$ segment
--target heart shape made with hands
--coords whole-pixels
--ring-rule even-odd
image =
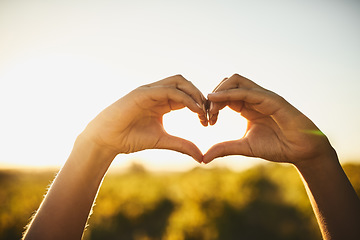
[[[170,142],[161,144],[166,149],[170,149],[190,155],[199,162],[207,163],[218,157],[240,153],[233,149],[238,147],[239,140],[247,128],[247,124],[240,124],[239,117],[244,102],[237,99],[238,95],[229,102],[228,96],[217,95],[214,99],[213,95],[207,99],[199,91],[191,82],[178,75],[157,82],[148,86],[159,86],[173,89],[172,96],[166,100],[171,99],[170,110],[182,109],[176,106],[177,101],[181,102],[199,116],[201,125],[206,126],[209,124],[217,127],[205,128],[194,128],[198,125],[194,122],[186,123],[186,119],[191,119],[193,118],[177,116],[173,121],[175,126],[169,130],[168,126],[165,130],[173,137],[167,138]],[[217,93],[225,90],[238,89],[239,87],[247,89],[259,86],[250,80],[236,74],[229,78],[226,78],[217,85],[212,93]],[[235,111],[229,111],[236,115],[237,119],[229,122],[225,122],[216,124],[220,109],[222,111],[227,104]],[[190,100],[184,94],[192,98],[203,111],[199,112]],[[230,116],[226,116],[225,120],[230,120]],[[242,129],[239,133],[234,129]],[[186,125],[186,128],[178,128],[184,125]],[[204,155],[204,150],[208,149]],[[171,130],[176,129],[176,131]]]
[[[205,127],[201,125],[198,118],[194,114],[194,113],[185,108],[180,110],[172,111],[171,113],[164,115],[164,128],[168,134],[179,137],[192,142],[199,148],[202,153],[204,153],[213,146],[218,143],[239,139],[243,137],[247,128],[247,120],[238,113],[226,107],[221,110],[218,117],[218,121],[214,125]]]
[[[164,116],[164,126],[166,130],[169,134],[183,138],[191,141],[195,143],[202,151],[208,149],[215,144],[224,141],[228,140],[232,140],[241,138],[244,134],[246,130],[247,120],[239,114],[226,107],[221,112],[219,115],[219,118],[216,124],[212,126],[204,127],[200,124],[198,119],[194,117],[192,112],[185,109],[174,111]],[[178,127],[181,126],[187,126],[185,127]]]
[[[181,76],[171,77],[146,86],[140,89],[142,94],[147,92],[148,101],[143,101],[146,110],[146,103],[149,102],[147,110],[154,121],[149,122],[157,124],[146,124],[148,133],[156,133],[155,148],[174,150],[191,156],[199,162],[210,163],[214,158],[230,155],[240,155],[261,158],[277,162],[291,162],[308,157],[318,150],[313,147],[325,142],[320,131],[307,117],[278,95],[260,86],[246,78],[236,74],[225,79],[214,89],[213,93],[207,95],[208,101],[195,86]],[[186,123],[187,119],[197,119],[193,117],[177,115],[172,121],[176,125],[166,127],[168,133],[164,133],[163,117],[167,117],[170,111],[182,109],[186,107],[198,115],[202,124],[206,126],[207,118],[206,114],[210,115],[210,122],[212,126],[216,123],[216,127],[206,128],[197,128],[199,123],[192,122]],[[226,105],[237,118],[226,123],[225,120],[230,120],[230,116],[222,116]],[[210,102],[210,108],[202,107],[205,101]],[[241,124],[241,116],[245,116],[247,124]],[[200,149],[208,149],[204,155]],[[148,121],[140,117],[139,122]],[[219,124],[214,121],[219,116]],[[227,133],[236,134],[229,137]],[[241,128],[246,134],[241,134]],[[156,114],[155,109],[161,112]],[[219,110],[222,113],[218,116]],[[239,133],[235,132],[239,129]]]

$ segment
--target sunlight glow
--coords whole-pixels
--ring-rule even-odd
[[[325,134],[319,130],[302,130],[302,132],[313,135],[321,136],[325,136]]]
[[[357,136],[360,131],[360,115],[351,103],[359,102],[360,48],[360,32],[357,24],[360,20],[360,4],[349,1],[328,2],[324,1],[289,1],[275,4],[268,1],[194,1],[176,2],[159,0],[151,3],[143,0],[131,1],[24,1],[0,1],[0,106],[1,112],[0,143],[3,147],[0,157],[0,166],[20,165],[35,166],[60,166],[66,161],[76,137],[100,111],[135,88],[180,73],[206,95],[224,78],[239,73],[253,80],[260,85],[281,95],[313,120],[332,142],[341,159],[359,159],[360,149],[357,145]],[[165,115],[165,128],[169,133],[191,140],[204,152],[215,143],[242,137],[246,128],[246,121],[236,113],[226,109],[220,112],[218,124],[204,128],[193,113],[185,109]],[[148,150],[139,153],[119,156],[114,164],[123,167],[141,158],[147,167],[155,169],[189,169],[198,165],[190,157],[170,151]],[[249,158],[228,157],[211,163],[235,166],[257,161]],[[336,109],[338,114],[333,114],[332,109]]]
[[[231,140],[235,140],[241,138],[245,133],[247,122],[240,114],[233,111],[226,107],[219,112],[218,122],[212,126],[203,127],[200,123],[196,114],[193,113],[187,109],[177,111],[173,111],[164,117],[164,125],[165,129],[168,133],[191,141],[196,144],[203,153],[204,153],[213,145],[220,142]]]

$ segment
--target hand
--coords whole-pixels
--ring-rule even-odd
[[[114,103],[99,114],[87,127],[83,133],[86,137],[103,149],[112,151],[115,155],[119,153],[130,153],[146,149],[168,149],[177,151],[191,156],[200,163],[203,156],[200,150],[191,142],[181,138],[169,135],[163,128],[163,115],[171,111],[187,107],[192,111],[198,114],[201,122],[205,127],[208,124],[205,106],[205,98],[197,88],[190,82],[181,76],[177,75],[157,82],[139,87]]]
[[[276,162],[287,162],[297,164],[301,164],[306,163],[319,157],[324,154],[334,154],[334,151],[323,133],[303,114],[278,95],[261,87],[253,82],[239,75],[234,75],[228,79],[224,79],[208,98],[210,102],[209,117],[209,121],[211,125],[215,124],[219,110],[227,106],[239,113],[248,120],[248,125],[245,135],[241,139],[219,143],[210,148],[203,158],[204,163],[209,163],[215,158],[228,155],[242,155],[262,158]]]

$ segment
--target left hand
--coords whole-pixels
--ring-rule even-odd
[[[181,109],[187,107],[199,116],[201,122],[205,127],[208,123],[205,107],[205,98],[199,90],[195,86],[180,75],[176,75],[159,81],[154,83],[142,86],[134,90],[108,107],[103,111],[92,121],[89,124],[82,135],[89,139],[97,145],[103,150],[110,151],[114,154],[125,153],[130,153],[146,149],[165,149],[174,150],[189,155],[201,163],[203,155],[195,144],[187,140],[170,135],[164,130],[163,123],[163,115],[173,110]]]

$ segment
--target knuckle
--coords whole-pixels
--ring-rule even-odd
[[[144,84],[146,85],[142,85],[137,88],[139,89],[148,88],[152,87],[152,84]]]
[[[285,101],[285,99],[283,97],[272,91],[267,89],[261,89],[264,91],[271,97],[277,100],[278,101]]]
[[[242,76],[240,74],[236,73],[231,76],[234,78],[241,78]]]
[[[181,74],[177,74],[171,77],[178,80],[184,80],[185,79]]]
[[[279,102],[281,104],[287,103],[287,102],[285,98],[281,96],[276,94],[277,93],[272,93],[277,97],[275,97],[278,103]]]
[[[176,89],[177,88],[185,83],[189,82],[188,80],[184,78],[181,74],[178,74],[173,76],[169,79],[173,80],[170,82],[175,85]]]

